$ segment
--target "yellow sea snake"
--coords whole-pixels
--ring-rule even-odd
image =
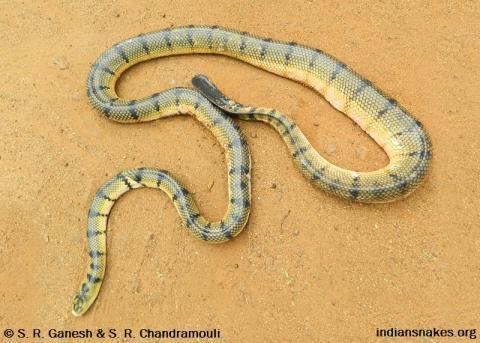
[[[339,197],[362,202],[387,202],[401,198],[413,191],[426,175],[432,157],[431,142],[421,124],[393,99],[387,96],[368,81],[328,54],[293,42],[287,43],[215,26],[189,26],[169,29],[140,35],[116,44],[101,55],[93,65],[87,81],[87,94],[93,106],[109,119],[124,123],[142,122],[175,115],[190,114],[210,130],[225,150],[228,173],[228,187],[229,199],[227,212],[221,221],[210,222],[200,214],[190,193],[166,171],[153,168],[140,168],[123,171],[102,185],[96,193],[88,215],[87,241],[90,264],[87,276],[74,298],[72,312],[77,316],[84,314],[97,297],[106,269],[106,230],[109,213],[116,200],[130,189],[148,187],[161,189],[172,199],[184,226],[199,238],[212,243],[221,243],[234,237],[245,227],[250,211],[250,155],[244,136],[229,115],[243,119],[267,122],[279,132],[302,173],[316,186]],[[337,167],[326,160],[313,148],[297,126],[289,118],[275,110],[241,105],[223,95],[206,77],[198,76],[192,80],[198,91],[190,88],[174,88],[137,100],[118,98],[115,89],[116,81],[124,70],[139,62],[158,57],[193,53],[218,54],[232,57],[271,72],[300,82],[318,91],[336,108],[350,117],[384,149],[389,157],[389,165],[374,172],[358,172]]]

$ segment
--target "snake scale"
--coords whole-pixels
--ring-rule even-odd
[[[287,43],[215,26],[186,26],[143,34],[116,44],[101,55],[93,65],[88,78],[87,93],[92,105],[107,118],[121,123],[134,123],[183,114],[190,114],[211,131],[224,149],[228,171],[228,188],[229,200],[227,212],[221,221],[211,222],[201,215],[189,191],[167,171],[153,168],[132,169],[121,172],[101,186],[96,193],[88,215],[87,241],[90,264],[88,273],[73,301],[72,313],[77,316],[84,314],[97,297],[106,269],[106,235],[107,221],[111,208],[120,196],[131,189],[146,187],[161,189],[171,198],[184,226],[200,239],[213,243],[221,243],[234,237],[245,227],[250,211],[250,154],[244,136],[231,117],[267,122],[279,132],[300,170],[316,186],[339,197],[362,202],[389,202],[406,196],[418,186],[427,173],[432,154],[431,142],[422,125],[394,100],[339,61],[324,52],[291,42]],[[337,109],[349,116],[385,150],[390,161],[386,167],[370,172],[358,172],[341,168],[330,163],[314,149],[300,130],[288,117],[273,109],[241,105],[223,95],[210,80],[203,76],[196,76],[192,82],[197,89],[175,87],[139,100],[120,99],[115,92],[115,83],[124,70],[140,62],[158,57],[194,53],[218,54],[231,57],[304,84],[319,92]]]

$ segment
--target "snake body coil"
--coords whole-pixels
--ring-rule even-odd
[[[408,195],[425,177],[431,158],[431,143],[421,124],[394,101],[342,63],[324,52],[293,43],[286,43],[218,27],[188,26],[140,35],[117,44],[102,54],[94,64],[88,77],[87,92],[92,105],[109,119],[124,123],[147,121],[179,114],[191,114],[211,131],[225,150],[228,172],[229,205],[226,215],[219,222],[210,222],[200,214],[189,192],[166,171],[152,168],[141,168],[124,171],[108,181],[97,191],[88,215],[87,237],[90,266],[87,277],[74,298],[72,313],[81,316],[93,303],[100,289],[106,266],[106,231],[108,215],[115,201],[124,193],[133,188],[149,187],[162,189],[172,199],[184,225],[196,236],[208,242],[219,243],[230,239],[238,234],[246,224],[250,209],[250,154],[244,137],[228,113],[245,120],[256,120],[269,123],[280,133],[300,170],[317,186],[340,197],[363,202],[389,202]],[[229,56],[282,76],[298,81],[318,91],[336,108],[349,116],[387,152],[390,160],[388,166],[374,172],[356,172],[335,166],[318,154],[295,124],[276,110],[241,105],[226,97],[205,77],[198,76],[192,81],[201,93],[189,88],[173,88],[136,101],[119,98],[115,91],[115,83],[124,70],[139,62],[158,57],[194,53],[219,54]]]

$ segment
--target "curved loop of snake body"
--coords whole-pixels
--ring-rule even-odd
[[[108,215],[115,201],[124,193],[133,188],[148,187],[161,189],[172,199],[183,223],[194,235],[208,242],[219,243],[230,239],[238,234],[246,224],[250,209],[250,155],[244,136],[228,114],[232,114],[244,120],[256,120],[269,123],[280,133],[300,170],[316,186],[339,197],[365,202],[383,202],[392,201],[405,196],[415,189],[425,176],[431,160],[431,143],[421,124],[394,101],[342,63],[324,52],[293,43],[286,43],[218,27],[188,26],[140,35],[117,44],[102,54],[94,64],[88,77],[87,92],[92,105],[109,119],[124,123],[147,121],[179,114],[191,114],[214,134],[226,152],[229,198],[228,211],[219,222],[210,222],[200,214],[189,192],[166,171],[152,168],[131,169],[120,173],[105,183],[97,192],[89,212],[87,235],[90,266],[87,277],[74,298],[72,313],[81,316],[93,303],[100,289],[106,266],[106,231]],[[375,140],[388,154],[390,161],[386,167],[372,172],[356,172],[335,166],[318,154],[295,124],[285,116],[273,109],[243,106],[227,98],[206,77],[196,76],[192,82],[203,94],[188,88],[173,88],[136,101],[119,98],[115,91],[115,83],[123,71],[137,63],[157,57],[193,53],[221,54],[235,58],[276,74],[298,81],[318,91],[336,108],[349,116]]]

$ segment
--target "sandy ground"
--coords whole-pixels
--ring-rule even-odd
[[[356,342],[383,341],[375,337],[376,328],[478,328],[480,312],[479,151],[479,39],[480,7],[477,1],[450,1],[368,2],[347,5],[336,1],[281,1],[259,4],[253,1],[138,1],[132,2],[0,1],[1,74],[0,95],[0,329],[150,328],[163,329],[219,328],[224,342]],[[182,226],[170,200],[159,191],[144,189],[129,193],[116,204],[109,225],[108,273],[98,300],[85,317],[75,319],[70,312],[72,297],[87,270],[86,215],[95,191],[107,178],[126,168],[145,166],[168,169],[192,190],[202,212],[211,219],[221,219],[227,205],[226,172],[223,152],[210,133],[189,116],[136,125],[120,125],[100,117],[86,101],[85,80],[91,65],[98,55],[114,43],[140,33],[185,24],[217,24],[284,40],[294,40],[330,52],[393,96],[421,120],[433,139],[434,154],[432,171],[425,183],[404,201],[380,205],[357,204],[334,198],[311,186],[296,169],[279,135],[265,124],[240,122],[251,148],[253,164],[253,207],[248,225],[239,237],[225,245],[211,246],[192,237]],[[207,74],[231,97],[248,104],[273,107],[291,115],[319,151],[337,165],[360,170],[373,170],[387,164],[387,157],[364,132],[309,89],[234,60],[215,56],[186,56],[149,61],[127,71],[118,86],[121,96],[137,98],[174,86],[190,86],[190,78],[197,73]],[[435,338],[398,341],[438,342]]]

